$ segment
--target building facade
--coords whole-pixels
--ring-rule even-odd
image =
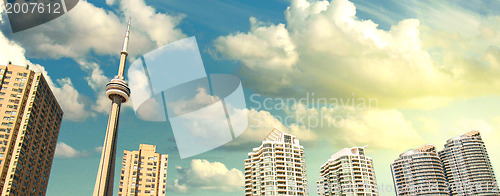
[[[308,195],[308,187],[304,149],[300,144],[298,139],[294,136],[275,128],[264,138],[261,145],[248,154],[248,157],[245,161],[245,196],[277,195],[288,195],[292,196],[301,195]]]
[[[377,186],[372,158],[365,155],[365,151],[364,147],[353,147],[351,148],[345,148],[331,156],[331,158],[320,167],[320,175],[317,182],[318,186],[318,195],[327,196],[378,196],[378,188]]]
[[[441,161],[434,145],[425,145],[418,148],[419,149],[410,150],[400,155],[391,165],[392,174],[396,193],[397,196],[428,196],[449,195],[449,193],[444,172]]]
[[[168,160],[168,154],[161,154],[156,152],[156,146],[144,144],[140,144],[140,147],[138,151],[130,151],[124,150],[120,180],[119,189],[119,196],[163,196],[166,192],[166,184]]]
[[[484,143],[479,132],[477,131],[472,131],[465,134],[448,140],[445,145],[443,150],[439,152],[439,156],[443,162],[444,170],[449,186],[452,195],[463,196],[467,195],[482,196],[495,196],[500,195],[492,166]]]
[[[49,178],[51,167],[63,114],[63,112],[45,79],[41,73],[36,73],[26,67],[22,67],[8,64],[7,66],[0,66],[0,78],[1,82],[0,95],[0,187],[1,195],[33,195],[40,196],[45,195]]]

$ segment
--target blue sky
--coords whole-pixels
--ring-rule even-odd
[[[49,83],[65,112],[58,142],[58,149],[51,173],[47,195],[90,195],[93,190],[100,154],[96,148],[102,146],[109,110],[109,100],[104,97],[104,85],[116,74],[127,17],[132,16],[132,26],[129,62],[135,60],[139,55],[186,37],[196,36],[207,73],[235,74],[242,79],[248,110],[250,127],[234,141],[208,152],[185,159],[180,159],[169,122],[145,122],[136,117],[130,103],[125,105],[120,117],[117,158],[119,164],[124,149],[135,150],[142,143],[157,145],[157,152],[169,154],[168,181],[168,195],[242,195],[243,162],[249,150],[260,145],[260,140],[275,126],[297,136],[305,147],[309,185],[314,188],[319,168],[332,154],[345,147],[369,145],[366,152],[374,158],[377,183],[391,188],[380,192],[381,196],[394,195],[389,165],[401,152],[430,143],[441,149],[447,139],[472,130],[479,130],[484,137],[496,175],[500,168],[500,155],[494,150],[500,148],[500,112],[499,83],[500,69],[500,3],[496,1],[390,1],[344,0],[323,1],[301,0],[234,1],[226,0],[153,0],[101,1],[82,1],[70,12],[50,22],[22,32],[12,33],[5,12],[1,11],[0,63],[29,64],[35,70],[43,73],[50,79]],[[278,109],[258,107],[260,103],[272,98],[271,106],[278,106],[280,98],[302,98],[312,94],[317,98],[360,101],[372,98],[378,100],[378,105],[371,107],[337,107],[330,101],[327,105],[297,104]],[[310,122],[301,122],[297,115],[309,117],[339,126],[317,125]]]

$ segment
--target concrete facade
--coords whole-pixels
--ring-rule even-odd
[[[377,186],[372,158],[365,155],[365,151],[364,147],[354,147],[350,148],[345,148],[332,155],[331,158],[320,167],[320,175],[317,182],[318,186],[318,195],[327,196],[374,196],[378,196],[378,188]]]
[[[416,196],[449,195],[447,183],[441,161],[434,145],[424,145],[414,150],[410,150],[402,154],[391,164],[391,168],[396,194],[398,196]]]
[[[447,178],[450,190],[452,195],[461,196],[471,195],[480,196],[495,196],[500,195],[497,182],[494,173],[485,145],[478,131],[472,131],[465,134],[448,140],[445,145],[443,150],[438,153],[443,163],[445,174]]]
[[[248,157],[245,161],[245,196],[274,195],[308,195],[308,186],[304,150],[303,146],[301,146],[298,139],[294,136],[275,128],[266,136],[259,147],[254,148],[252,152],[248,153]]]
[[[46,191],[60,127],[62,119],[63,112],[45,79],[41,73],[36,73],[26,67],[22,67],[8,64],[7,66],[0,66],[0,77],[1,83],[0,96],[0,189],[1,195],[45,195]]]
[[[120,180],[119,189],[119,196],[163,196],[166,192],[166,184],[168,160],[168,154],[161,154],[156,152],[156,146],[144,144],[140,144],[140,147],[138,151],[130,151],[124,150]]]

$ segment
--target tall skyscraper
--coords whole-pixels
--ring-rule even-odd
[[[144,144],[140,144],[140,147],[138,151],[130,151],[124,150],[120,181],[119,190],[119,196],[161,196],[165,195],[166,189],[166,184],[168,160],[168,154],[161,154],[156,152],[156,146]]]
[[[332,155],[330,159],[320,167],[320,175],[317,182],[318,186],[318,195],[328,196],[337,195],[375,196],[378,196],[378,189],[376,181],[372,158],[365,155],[365,151],[364,147],[353,147],[351,148],[345,148]]]
[[[276,128],[274,128],[263,140],[261,145],[248,154],[248,157],[245,161],[245,196],[276,195],[308,195],[306,168],[304,149],[300,144],[298,139],[294,136],[286,133]]]
[[[479,132],[477,131],[472,131],[463,135],[449,139],[445,145],[443,150],[439,152],[439,156],[443,162],[444,170],[452,195],[463,196],[467,195],[482,196],[496,196],[500,195],[492,166],[484,143]]]
[[[419,149],[410,150],[400,155],[391,165],[392,174],[396,192],[396,195],[401,196],[428,196],[449,195],[448,187],[447,184],[441,161],[434,145],[425,145],[418,148]]]
[[[0,66],[0,78],[1,82],[0,97],[0,117],[1,121],[0,128],[0,191],[2,196],[13,195],[45,195],[58,136],[63,114],[63,112],[42,74],[33,72],[26,67],[22,67],[8,64],[7,66]]]
[[[119,116],[121,107],[121,104],[127,102],[130,95],[130,90],[127,83],[124,78],[124,74],[126,61],[128,55],[127,51],[130,31],[130,18],[128,24],[120,57],[120,61],[118,73],[106,86],[106,96],[112,101],[105,138],[98,171],[93,195],[96,196],[109,196],[113,195],[113,190],[114,174],[116,155],[116,148],[118,129]]]

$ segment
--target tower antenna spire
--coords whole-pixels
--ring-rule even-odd
[[[131,21],[129,18],[123,46],[120,56],[120,61],[118,73],[106,86],[106,96],[112,101],[111,110],[109,116],[108,123],[98,172],[95,186],[93,196],[113,196],[113,187],[116,152],[116,147],[118,130],[118,126],[121,104],[127,102],[130,95],[130,90],[127,83],[124,79],[124,75],[126,60],[128,53],[127,51],[130,31]]]
[[[122,52],[127,52],[128,45],[129,39],[130,30],[131,24],[131,17],[129,17],[127,28],[127,30],[125,36],[123,45]]]

